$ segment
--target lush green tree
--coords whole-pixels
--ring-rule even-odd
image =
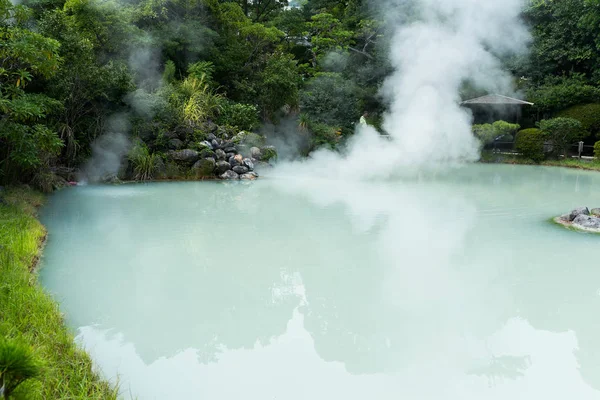
[[[27,88],[34,80],[51,78],[57,71],[61,61],[58,55],[59,42],[27,29],[26,22],[29,16],[28,10],[21,6],[13,6],[6,0],[0,0],[0,65],[0,181],[9,182],[18,178],[31,177],[49,167],[52,158],[59,154],[62,143],[57,132],[49,123],[48,115],[60,109],[59,102],[41,93],[28,92]]]
[[[539,125],[541,130],[552,144],[553,146],[553,153],[556,155],[566,155],[569,147],[584,138],[589,133],[584,130],[581,122],[571,118],[559,117],[547,120],[542,120]]]
[[[301,101],[302,109],[313,121],[323,123],[330,126],[343,127],[346,134],[353,131],[354,123],[360,118],[361,112],[359,100],[357,93],[358,89],[354,83],[345,79],[340,73],[322,73],[309,81],[301,96]]]

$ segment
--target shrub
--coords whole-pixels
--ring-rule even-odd
[[[517,124],[512,124],[505,121],[500,120],[495,122],[492,124],[487,124],[473,125],[473,132],[483,145],[490,144],[495,140],[503,137],[507,140],[512,140],[514,135],[521,127]]]
[[[582,125],[583,129],[595,135],[596,133],[600,131],[600,104],[596,103],[588,104],[577,105],[564,110],[557,114],[558,117],[572,118],[579,121]]]
[[[581,122],[572,118],[567,118],[559,117],[554,119],[544,120],[540,122],[539,126],[553,146],[553,150],[556,155],[565,154],[570,145],[584,138],[588,133],[583,128]]]
[[[588,84],[583,76],[577,75],[567,77],[554,77],[550,78],[543,84],[528,91],[528,100],[534,103],[534,108],[539,111],[545,113],[563,109],[575,105],[600,101],[600,89]]]
[[[237,127],[240,130],[253,130],[259,126],[258,110],[256,106],[252,105],[230,102],[226,102],[223,106],[217,122],[220,125],[228,125]]]
[[[534,128],[519,131],[516,136],[515,143],[515,149],[525,157],[532,160],[537,163],[541,162],[544,158],[544,147],[545,135],[540,129]]]
[[[261,159],[263,161],[268,161],[272,159],[276,159],[278,155],[274,147],[270,146],[268,146],[261,149],[262,156]]]
[[[39,362],[33,357],[32,352],[28,347],[22,344],[4,339],[0,339],[0,386],[3,390],[3,398],[8,399],[14,390],[23,382],[40,374],[41,370]]]
[[[344,78],[341,74],[328,73],[326,74],[321,74],[309,81],[301,95],[301,107],[303,112],[310,116],[311,120],[315,122],[331,126],[340,126],[349,131],[353,131],[353,123],[358,121],[362,112],[359,106],[359,99],[358,95],[359,89],[354,83]]]
[[[311,148],[316,149],[322,147],[333,149],[335,148],[340,138],[340,137],[337,133],[339,130],[333,127],[321,123],[311,124],[310,129],[312,133]]]
[[[594,155],[599,161],[600,159],[600,141],[597,141],[594,145]]]
[[[132,149],[129,154],[128,157],[132,165],[134,173],[134,179],[144,181],[153,179],[156,172],[157,172],[158,160],[158,156],[154,154],[151,154],[145,144],[141,143],[137,143]]]

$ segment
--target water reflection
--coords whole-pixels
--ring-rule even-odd
[[[410,181],[367,184],[295,179],[282,182],[278,177],[243,186],[206,183],[89,187],[58,193],[43,215],[52,235],[45,255],[44,283],[61,299],[71,325],[81,327],[80,338],[107,375],[121,374],[121,379],[140,399],[153,398],[368,398],[470,399],[491,398],[598,398],[599,383],[600,347],[596,342],[600,328],[593,316],[599,311],[600,270],[572,260],[591,257],[598,237],[574,235],[546,223],[547,218],[577,204],[600,204],[599,179],[594,175],[574,171],[528,168],[477,166],[446,175],[430,176]]]

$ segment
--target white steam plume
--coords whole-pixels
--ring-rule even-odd
[[[92,144],[92,157],[87,162],[82,171],[82,176],[80,180],[84,183],[91,182],[97,182],[117,176],[126,155],[129,150],[131,145],[128,137],[128,133],[130,128],[128,116],[125,114],[117,114],[108,119],[106,133],[96,139]]]
[[[384,2],[383,9],[387,22],[398,26],[391,41],[390,59],[395,71],[384,83],[382,93],[389,102],[389,111],[384,117],[384,129],[392,137],[392,141],[382,140],[373,128],[360,128],[348,147],[348,152],[343,156],[324,151],[318,152],[304,167],[322,176],[365,179],[382,178],[478,160],[478,144],[471,132],[472,117],[468,111],[460,107],[460,88],[468,80],[477,87],[491,92],[512,93],[511,78],[503,69],[499,56],[519,52],[525,49],[529,36],[520,16],[525,0],[416,0],[412,2],[398,0]],[[405,16],[408,8],[416,12],[411,22],[400,22]],[[282,166],[287,174],[291,166],[296,170],[299,165]]]

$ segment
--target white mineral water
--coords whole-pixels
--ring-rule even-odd
[[[373,183],[304,179],[266,178],[252,183],[196,182],[74,187],[55,194],[42,212],[50,234],[43,260],[42,282],[60,303],[68,322],[105,377],[119,382],[124,399],[363,400],[600,399],[600,236],[569,231],[548,220],[578,206],[600,207],[600,174],[574,170],[489,165],[474,165],[442,175]]]

